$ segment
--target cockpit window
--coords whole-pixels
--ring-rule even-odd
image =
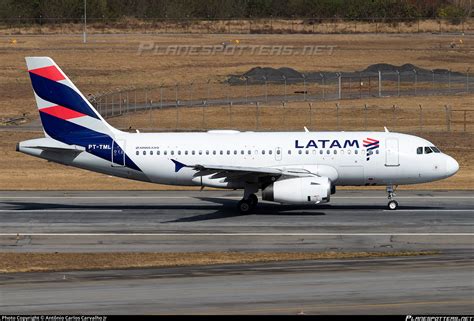
[[[428,154],[433,152],[430,147],[426,146],[424,148],[425,154]]]
[[[419,154],[423,154],[423,147],[418,147],[416,151],[418,155]]]
[[[440,151],[437,147],[431,146],[431,150],[433,150],[433,152],[438,153],[440,153]]]

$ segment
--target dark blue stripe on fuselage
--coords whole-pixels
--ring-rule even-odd
[[[87,103],[76,91],[65,85],[47,78],[42,77],[30,72],[30,76],[33,88],[36,94],[43,99],[58,105],[63,106],[76,111],[90,116],[99,119],[98,115],[89,107]]]
[[[86,150],[88,152],[105,160],[112,162],[112,153],[113,139],[106,134],[100,133],[68,121],[56,117],[42,112],[40,112],[41,121],[46,132],[52,138],[67,144],[83,146]],[[125,154],[125,166],[129,168],[141,171],[140,169],[117,144],[115,148]],[[115,164],[122,165],[121,163],[114,160]]]

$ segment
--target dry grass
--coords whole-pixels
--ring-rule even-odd
[[[348,259],[382,257],[433,255],[439,253],[434,251],[395,251],[391,252],[264,252],[249,253],[243,252],[205,252],[183,253],[0,253],[0,273],[34,272],[57,271],[90,270],[129,269],[136,268],[152,268],[182,266],[226,264],[234,264],[268,262],[331,259]]]
[[[36,108],[24,60],[25,56],[51,55],[85,94],[103,92],[131,86],[156,88],[163,84],[188,83],[192,81],[204,83],[209,79],[215,82],[223,81],[228,74],[238,74],[257,66],[276,68],[286,66],[302,71],[326,70],[331,71],[349,71],[360,70],[374,63],[381,62],[399,65],[410,63],[429,69],[442,68],[463,72],[474,62],[474,58],[471,52],[473,36],[453,36],[456,41],[463,39],[462,47],[453,50],[448,48],[453,37],[431,34],[407,35],[271,35],[205,35],[201,34],[181,35],[90,35],[88,44],[83,44],[79,35],[20,36],[0,37],[0,103],[0,117],[13,117],[26,113],[36,118]],[[285,55],[256,54],[250,50],[243,50],[242,54],[230,55],[223,54],[207,55],[154,55],[150,51],[138,56],[137,52],[140,42],[152,42],[159,46],[178,45],[219,45],[223,42],[231,42],[236,39],[240,39],[240,45],[290,46],[301,50],[306,46],[336,46],[331,55],[324,50],[314,55],[289,56]],[[16,44],[11,43],[12,37],[17,40]]]
[[[474,19],[469,19],[462,24],[452,24],[447,20],[422,20],[418,21],[394,22],[346,21],[336,19],[320,21],[316,21],[297,19],[293,20],[275,19],[263,19],[244,20],[240,19],[232,20],[190,20],[186,21],[172,20],[144,20],[132,18],[124,18],[120,20],[107,22],[90,20],[88,27],[88,34],[107,33],[111,34],[118,33],[150,33],[154,34],[171,33],[190,33],[195,34],[218,33],[236,33],[240,34],[253,33],[318,33],[405,33],[428,32],[468,32],[474,29]],[[29,34],[52,34],[83,33],[83,23],[53,23],[41,25],[0,25],[0,33],[6,35]]]
[[[447,49],[452,37],[431,34],[415,35],[207,35],[200,34],[183,35],[90,35],[88,44],[82,44],[80,36],[69,35],[0,37],[0,117],[15,117],[25,114],[31,119],[38,119],[38,114],[24,60],[25,55],[47,55],[53,57],[57,62],[85,94],[101,92],[130,86],[155,88],[161,84],[188,83],[193,80],[202,83],[210,79],[214,82],[222,81],[227,75],[242,73],[255,66],[281,67],[286,66],[302,71],[323,70],[360,70],[373,63],[382,62],[398,65],[412,63],[425,68],[449,68],[454,71],[463,71],[474,62],[471,52],[473,36],[455,36],[464,40],[464,46],[456,50]],[[378,110],[378,116],[370,117],[368,129],[381,129],[384,124],[393,130],[417,130],[416,107],[421,103],[426,111],[424,132],[420,134],[461,160],[461,172],[450,179],[430,184],[413,186],[417,188],[474,188],[472,157],[473,144],[472,129],[468,128],[469,133],[433,133],[445,129],[443,109],[446,103],[456,108],[471,108],[472,96],[393,98],[347,101],[341,101],[339,129],[344,130],[365,129],[363,118],[351,116],[367,102],[371,111]],[[15,142],[41,136],[41,133],[14,132],[0,132],[0,190],[116,190],[181,189],[177,188],[131,181],[89,172],[48,162],[15,152]],[[286,45],[301,49],[308,45],[331,45],[336,47],[331,56],[325,52],[315,56],[256,55],[246,50],[240,55],[231,56],[220,54],[208,56],[198,56],[136,54],[141,41],[154,41],[158,46],[177,45],[217,45],[238,38],[241,45]],[[285,109],[280,106],[263,106],[258,130],[301,130],[303,125],[318,130],[337,130],[334,103],[313,103],[311,125],[308,120],[309,108],[307,104],[290,103]],[[178,127],[183,129],[220,128],[236,127],[246,130],[256,130],[255,107],[235,107],[230,120],[227,106],[206,109],[203,126],[202,108],[184,109],[178,116]],[[151,121],[148,113],[129,115],[111,119],[111,123],[119,127],[176,129],[176,110],[169,109],[152,113]],[[392,123],[391,108],[394,103],[403,110]],[[232,94],[236,96],[243,95],[241,87]],[[9,42],[13,38],[17,39],[16,45]]]

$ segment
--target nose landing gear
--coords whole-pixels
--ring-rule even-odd
[[[388,197],[389,201],[387,207],[390,210],[395,210],[397,209],[399,205],[397,201],[394,198],[396,194],[395,195],[395,190],[393,186],[394,185],[388,185],[386,191],[387,189]]]

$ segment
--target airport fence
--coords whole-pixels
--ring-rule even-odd
[[[336,102],[302,102],[260,103],[245,105],[217,105],[210,108],[203,106],[180,108],[149,109],[107,119],[112,125],[123,130],[133,132],[137,130],[152,131],[201,131],[212,129],[226,129],[258,131],[301,131],[306,127],[310,130],[368,130],[381,131],[385,125],[392,131],[411,132],[474,132],[474,108],[465,108],[459,105],[417,104],[415,100],[400,105],[372,104],[356,104],[342,101]]]
[[[191,110],[199,109],[203,115],[207,115],[206,108],[226,106],[230,111],[240,107],[277,106],[286,106],[293,103],[318,106],[320,102],[337,101],[341,103],[348,99],[364,99],[378,97],[411,97],[437,95],[461,95],[474,93],[474,82],[469,68],[464,73],[445,71],[414,69],[402,71],[385,71],[357,73],[331,73],[311,74],[297,78],[286,78],[278,80],[259,79],[254,77],[234,77],[222,82],[209,81],[201,82],[192,82],[185,84],[163,85],[151,88],[126,88],[113,92],[108,92],[89,96],[89,100],[93,103],[102,116],[110,119],[126,115],[144,113],[151,115],[146,128],[154,128],[162,126],[153,120],[155,110],[162,111],[167,110],[176,113],[178,119],[174,129],[184,129],[179,123],[180,115],[184,115]],[[447,124],[458,120],[458,111],[454,115],[451,110],[443,119],[451,119],[448,123],[444,122],[447,131]],[[469,128],[470,111],[466,111],[464,118],[464,127]],[[250,114],[254,114],[253,108],[247,108]],[[423,120],[418,127],[425,128]],[[200,129],[211,128],[202,125]],[[203,120],[203,124],[210,123]],[[202,118],[207,116],[196,116]]]
[[[272,17],[264,18],[230,19],[154,18],[147,17],[133,18],[129,17],[121,18],[87,17],[86,32],[93,34],[122,33],[160,34],[180,33],[201,34],[287,34],[291,33],[308,34],[357,33],[416,33],[425,32],[448,33],[470,33],[474,31],[474,19],[470,17],[448,18],[429,18],[425,17],[413,18],[397,18],[377,17],[362,19],[318,18],[293,19]],[[13,17],[0,19],[0,35],[31,34],[80,34],[84,32],[84,17],[68,18],[44,17],[40,16],[35,18]]]

